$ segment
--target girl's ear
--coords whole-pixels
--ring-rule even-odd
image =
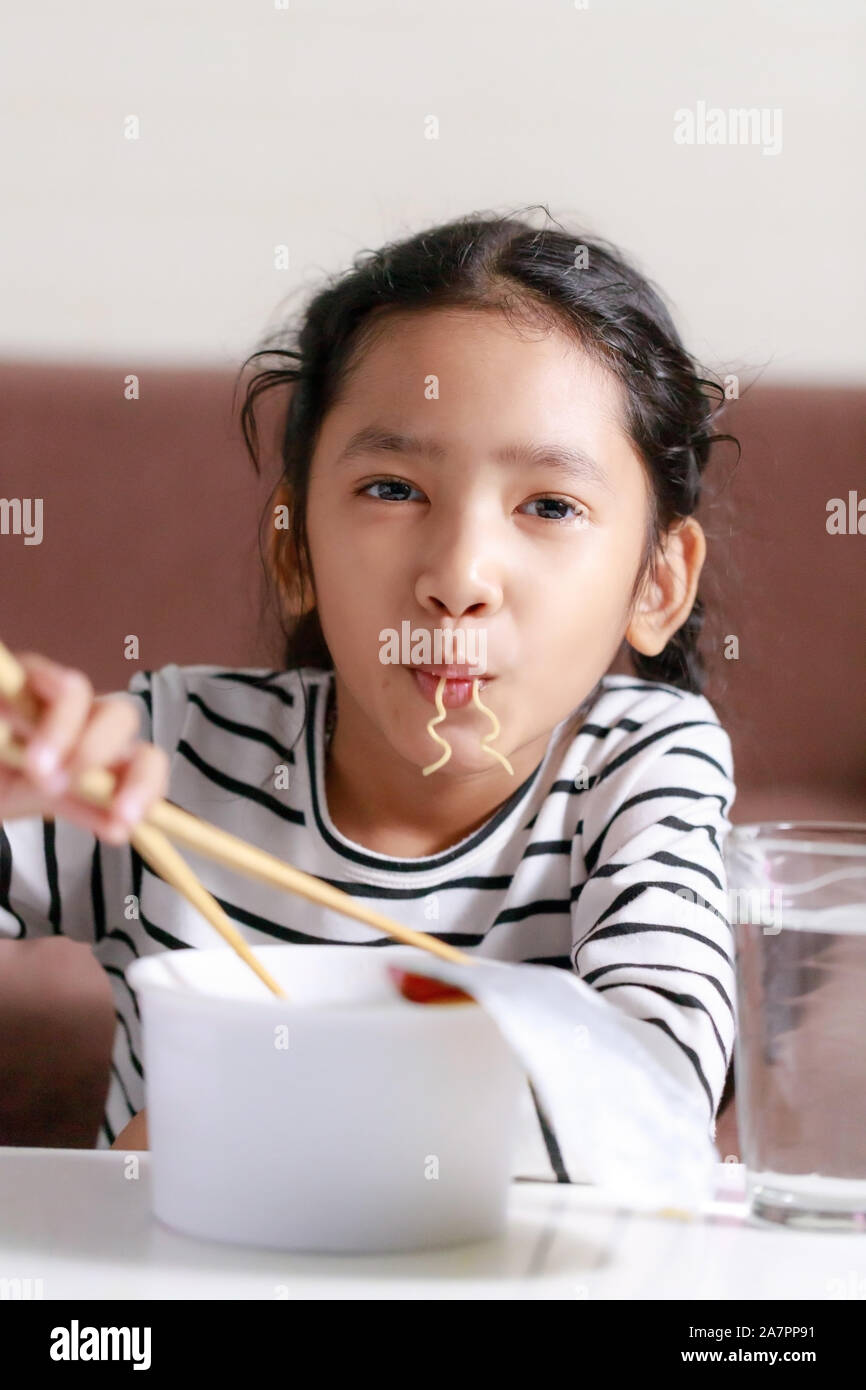
[[[291,495],[286,485],[281,483],[274,493],[271,507],[266,546],[269,568],[277,587],[281,603],[287,613],[296,619],[315,608],[315,599],[311,575],[307,579],[302,598],[300,580],[303,571],[303,563],[298,553],[291,534]]]
[[[699,523],[692,517],[686,517],[669,531],[657,554],[655,576],[647,578],[637,599],[625,637],[631,647],[641,654],[652,657],[661,653],[674,633],[684,624],[693,607],[706,552],[705,536]]]

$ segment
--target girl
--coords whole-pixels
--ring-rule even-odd
[[[201,665],[136,672],[127,692],[96,698],[86,678],[32,653],[21,658],[45,713],[27,738],[27,773],[0,773],[0,929],[13,938],[61,931],[90,944],[112,980],[118,1025],[99,1146],[146,1146],[139,1012],[123,974],[133,957],[167,948],[214,945],[212,929],[131,850],[128,832],[162,795],[412,925],[472,952],[576,971],[616,1008],[643,1022],[646,1046],[704,1103],[711,1137],[732,1051],[734,1032],[732,945],[721,851],[734,791],[729,740],[702,691],[700,577],[706,541],[694,514],[707,464],[722,388],[698,375],[656,290],[607,243],[513,217],[469,216],[364,255],[311,300],[296,336],[271,340],[247,389],[241,421],[253,465],[260,468],[256,406],[261,393],[287,386],[280,479],[269,507],[269,568],[279,592],[288,644],[279,669],[231,670]],[[390,944],[368,928],[189,855],[196,872],[254,945],[276,941]],[[581,1178],[580,1154],[565,1153],[527,1087],[523,1143],[515,1175],[571,1181]],[[111,767],[120,780],[110,811],[95,811],[68,791],[76,775],[93,764]],[[477,639],[485,662],[430,658],[435,635]],[[405,626],[419,646],[398,651],[384,639]],[[606,674],[625,643],[635,674]]]

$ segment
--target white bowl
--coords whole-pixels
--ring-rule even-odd
[[[170,1227],[195,1236],[278,1249],[314,1252],[412,1251],[495,1237],[503,1232],[525,1075],[490,1017],[474,1002],[422,1006],[401,998],[386,974],[388,964],[423,972],[427,953],[411,946],[274,945],[255,949],[255,955],[290,996],[284,1001],[271,994],[229,948],[175,950],[139,959],[125,973],[141,1002],[154,1214]]]

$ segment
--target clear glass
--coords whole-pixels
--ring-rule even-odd
[[[734,1060],[739,1132],[752,1216],[805,1229],[866,1231],[866,824],[775,822],[732,827],[725,844],[730,914],[736,942],[738,1027]]]

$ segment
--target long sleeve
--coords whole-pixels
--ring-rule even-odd
[[[645,1024],[645,1043],[658,1059],[691,1090],[704,1097],[711,1135],[731,1056],[736,1025],[734,961],[723,854],[730,807],[735,794],[730,743],[710,704],[700,696],[686,694],[625,734],[584,795],[584,815],[572,851],[572,962],[578,974],[616,1008]]]

